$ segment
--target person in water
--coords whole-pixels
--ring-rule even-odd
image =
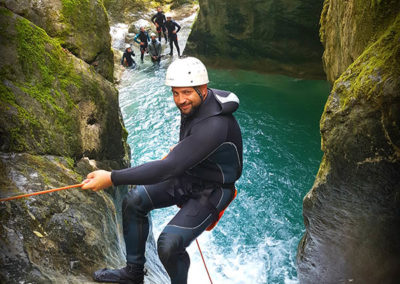
[[[134,38],[134,41],[140,45],[141,58],[141,62],[143,63],[144,53],[147,52],[148,43],[150,40],[148,33],[145,31],[144,27],[140,27],[140,29],[139,33],[136,34]]]
[[[171,279],[171,284],[186,284],[190,260],[186,249],[204,230],[216,222],[221,211],[225,209],[234,197],[235,183],[242,174],[242,140],[241,131],[233,114],[239,106],[239,100],[236,95],[228,91],[209,89],[207,85],[209,81],[206,68],[198,58],[189,57],[175,60],[167,69],[165,85],[170,86],[174,101],[181,114],[179,141],[164,159],[153,161],[131,168],[109,171],[99,170],[88,174],[82,189],[90,189],[97,191],[111,186],[126,185],[139,185],[128,192],[122,203],[124,240],[125,240],[127,266],[120,269],[102,269],[94,272],[94,280],[100,282],[133,283],[144,283],[145,246],[149,231],[149,211],[156,209],[177,205],[180,209],[163,230],[157,242],[158,255]]]
[[[122,65],[129,68],[135,68],[136,64],[134,60],[134,57],[135,55],[131,48],[131,46],[130,44],[126,44],[125,48],[125,52],[124,52],[122,57],[121,60],[121,65]]]
[[[161,7],[157,7],[157,12],[151,19],[151,20],[154,24],[156,27],[156,28],[158,35],[158,39],[161,44],[161,30],[164,36],[166,44],[167,42],[167,36],[165,24],[166,22],[166,18],[163,12],[162,11]]]
[[[159,65],[161,58],[161,44],[156,38],[156,34],[154,33],[153,32],[150,36],[151,40],[148,47],[148,50],[151,57],[151,59],[153,63],[157,62]]]
[[[170,56],[174,55],[173,54],[173,44],[175,44],[179,58],[180,56],[180,49],[178,44],[178,40],[177,33],[180,31],[181,27],[181,26],[174,21],[173,22],[171,14],[167,13],[166,18],[167,20],[165,25],[168,31],[168,36],[170,43]]]

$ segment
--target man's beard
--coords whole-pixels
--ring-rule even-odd
[[[191,111],[187,114],[182,113],[181,109],[180,111],[181,111],[182,118],[187,119],[192,117],[199,109],[201,105],[197,105],[199,106],[192,106]]]

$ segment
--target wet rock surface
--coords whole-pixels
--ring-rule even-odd
[[[103,266],[115,266],[124,265],[124,250],[122,246],[121,234],[117,218],[116,205],[119,206],[121,195],[127,190],[122,188],[113,190],[111,195],[105,191],[98,193],[77,188],[1,203],[0,208],[1,213],[0,222],[1,249],[0,258],[1,267],[0,274],[0,279],[4,283],[18,283],[22,282],[41,283],[45,282],[62,283],[81,283],[89,280],[93,271]],[[84,173],[79,171],[82,167],[77,167],[68,159],[64,157],[48,155],[42,156],[23,153],[0,153],[0,165],[2,174],[1,197],[33,192],[66,185],[80,183]],[[87,160],[83,160],[87,169],[96,170]]]
[[[285,74],[300,78],[323,78],[324,76],[321,62],[322,46],[318,37],[319,19],[322,7],[322,1],[316,0],[299,1],[295,0],[287,1],[276,0],[260,1],[229,1],[225,0],[211,1],[205,1],[199,0],[200,10],[198,17],[188,41],[186,54],[200,57],[207,65],[219,67],[249,69],[264,72]]]
[[[400,232],[400,111],[400,10],[385,10],[389,15],[382,26],[364,27],[360,30],[370,29],[377,30],[376,34],[371,35],[371,41],[354,61],[340,76],[335,82],[321,119],[322,148],[324,155],[318,174],[312,189],[304,198],[303,209],[306,232],[299,246],[297,259],[300,283],[397,283],[400,276],[400,241],[398,237]],[[381,5],[387,5],[384,1],[363,8],[360,1],[349,1],[345,2],[325,1],[325,10],[330,5],[341,6],[341,11],[351,11],[351,7],[370,9],[369,14],[382,13]],[[325,53],[334,52],[334,54],[325,54],[324,59],[333,58],[335,54],[344,54],[338,60],[348,56],[348,46],[340,48],[336,46],[336,50],[327,49]],[[326,38],[338,37],[331,21],[321,27]],[[337,65],[325,61],[329,76],[335,77]],[[363,35],[353,34],[354,39]],[[381,19],[385,18],[385,14],[379,14]],[[393,13],[397,13],[397,17],[392,17]],[[345,37],[342,42],[349,41]],[[343,32],[342,37],[349,33]],[[334,18],[340,15],[330,15]]]
[[[113,81],[113,55],[111,49],[111,40],[109,32],[109,20],[102,1],[92,0],[81,1],[69,0],[48,0],[44,1],[26,0],[0,0],[0,4],[17,14],[29,20],[36,25],[44,29],[49,36],[58,39],[63,47],[67,49],[73,54],[87,63],[92,65],[95,70],[107,79]]]
[[[1,82],[0,103],[0,198],[80,183],[89,172],[99,168],[109,170],[130,166],[130,151],[126,141],[127,132],[124,127],[118,104],[118,92],[110,82],[96,72],[94,68],[61,47],[59,39],[50,37],[44,30],[28,20],[0,6],[0,78]],[[119,267],[125,264],[124,247],[121,235],[121,220],[120,203],[128,188],[120,187],[98,193],[73,189],[0,203],[0,283],[79,283],[90,282],[92,271],[106,266]]]

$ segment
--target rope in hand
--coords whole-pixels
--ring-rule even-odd
[[[63,187],[57,188],[41,191],[36,192],[27,194],[24,194],[16,196],[5,198],[0,199],[0,203],[1,202],[27,197],[44,194],[50,193],[52,192],[64,190],[72,188],[82,187],[83,186],[83,182],[79,184],[71,185]]]

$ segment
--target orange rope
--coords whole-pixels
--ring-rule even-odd
[[[204,258],[198,241],[196,238],[196,243],[198,247],[203,263],[209,278],[211,284],[213,284],[213,281],[212,280],[209,272]]]
[[[36,192],[32,193],[15,196],[6,198],[0,199],[0,203],[1,202],[27,197],[28,197],[36,195],[51,193],[52,192],[64,190],[72,188],[82,187],[83,185],[83,183],[79,184],[77,184],[63,187],[57,188],[41,191]]]

